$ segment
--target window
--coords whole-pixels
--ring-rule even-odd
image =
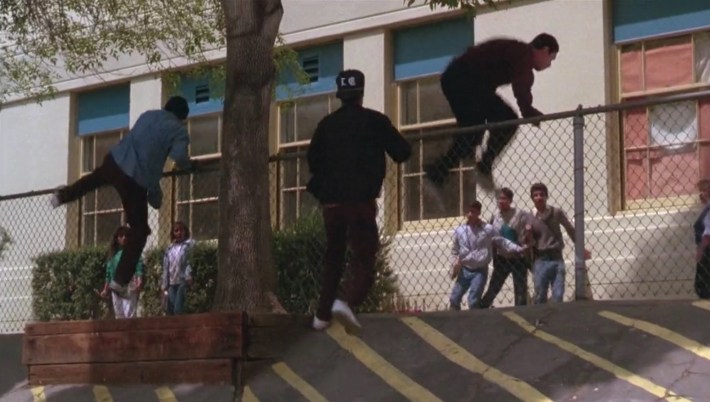
[[[319,73],[319,59],[318,55],[314,55],[309,57],[304,57],[301,62],[302,67],[304,71],[307,75],[309,79],[309,83],[312,83],[318,81]]]
[[[650,200],[659,200],[668,205],[686,204],[695,200],[696,182],[710,173],[710,103],[706,101],[668,104],[626,111],[621,115],[622,129],[625,201],[627,208],[647,207]],[[689,92],[710,86],[710,32],[705,31],[668,38],[641,41],[619,46],[619,80],[620,96],[621,100],[640,99],[647,96],[673,92]]]
[[[79,140],[80,152],[79,178],[88,174],[101,165],[112,147],[128,132],[129,117],[130,87],[127,83],[120,85],[105,87],[76,94],[76,134]],[[108,186],[88,194],[81,200],[78,225],[81,235],[81,245],[105,244],[109,242],[115,230],[124,220],[121,201],[117,193],[112,187]]]
[[[455,121],[440,86],[440,75],[455,56],[460,54],[473,43],[473,19],[469,16],[395,30],[393,36],[393,75],[397,85],[397,126],[412,145],[412,158],[402,166],[402,185],[400,189],[401,211],[401,222],[414,221],[459,216],[463,213],[462,205],[472,196],[469,192],[476,191],[472,181],[473,159],[464,161],[450,170],[450,176],[441,191],[432,189],[423,172],[424,166],[447,152],[452,137],[427,138],[414,140],[413,136],[435,130],[454,127]]]
[[[307,147],[319,121],[325,116],[340,107],[340,101],[335,98],[333,93],[302,97],[294,100],[278,103],[278,115],[279,155],[285,156],[279,161],[280,177],[278,185],[279,197],[279,223],[282,227],[290,225],[300,216],[317,208],[317,202],[313,196],[305,190],[310,174],[305,154]]]
[[[427,138],[409,141],[413,146],[411,159],[403,165],[403,198],[403,221],[414,221],[459,216],[463,214],[465,204],[475,195],[470,193],[476,189],[473,179],[474,158],[461,162],[450,171],[449,179],[443,187],[441,198],[428,189],[429,184],[424,176],[423,167],[445,153],[451,142],[451,137],[445,138]],[[445,98],[440,88],[438,75],[398,82],[398,121],[399,129],[405,137],[455,126],[455,121]]]
[[[194,174],[179,176],[175,178],[175,194],[177,219],[186,223],[191,230],[192,237],[197,240],[217,239],[218,235],[218,218],[219,214],[218,205],[219,185],[220,175],[217,169],[212,170],[206,169]],[[190,137],[190,157],[204,161],[216,161],[220,158],[221,152],[220,146],[221,140],[221,113],[214,113],[188,118],[187,126]]]
[[[116,228],[124,222],[123,210],[120,198],[112,186],[107,186],[85,195],[81,204],[81,221],[82,245],[108,244]],[[81,176],[88,174],[102,164],[104,158],[113,146],[118,143],[127,130],[123,129],[83,137],[81,141],[81,151],[82,157]]]

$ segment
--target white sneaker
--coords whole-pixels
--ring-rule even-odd
[[[312,326],[314,327],[312,328],[318,331],[322,331],[326,329],[330,326],[330,321],[326,321],[318,319],[314,314],[313,322]]]
[[[362,328],[355,315],[350,308],[347,303],[337,298],[333,304],[332,311],[334,316],[345,328],[347,333],[352,334],[358,334]]]
[[[50,203],[53,208],[57,208],[58,207],[62,204],[58,194],[56,191],[54,194],[53,192],[51,199],[50,198]]]

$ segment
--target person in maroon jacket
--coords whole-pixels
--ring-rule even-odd
[[[468,48],[463,54],[453,59],[441,77],[441,86],[459,126],[466,127],[517,119],[517,115],[507,103],[495,93],[497,88],[510,83],[520,111],[524,118],[542,115],[540,111],[533,107],[531,90],[534,80],[533,70],[540,71],[547,69],[555,59],[559,49],[558,41],[551,35],[542,32],[529,43],[513,39],[492,39]],[[457,134],[447,153],[424,167],[427,178],[439,187],[447,180],[449,170],[461,160],[473,155],[476,147],[482,144],[484,131]],[[486,181],[482,184],[486,187],[492,187],[492,167],[495,159],[509,142],[517,130],[517,125],[491,130],[483,157],[476,165],[479,175]]]

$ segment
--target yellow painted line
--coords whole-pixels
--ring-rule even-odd
[[[707,310],[710,310],[710,301],[708,300],[700,300],[692,303],[693,306]]]
[[[656,384],[649,380],[635,374],[603,358],[585,350],[577,346],[572,343],[538,329],[529,323],[518,314],[511,312],[506,312],[502,314],[520,326],[525,330],[535,336],[581,358],[627,382],[643,389],[659,398],[671,401],[691,401],[676,394],[670,390]]]
[[[553,402],[550,398],[520,379],[509,375],[485,363],[437,330],[416,317],[405,317],[400,319],[413,330],[418,335],[437,350],[449,360],[472,372],[480,375],[485,379],[499,386],[512,394],[522,401],[538,402],[547,401]]]
[[[312,402],[327,402],[327,399],[323,397],[320,393],[284,363],[276,363],[271,367],[274,371],[294,388],[298,391],[308,400]]]
[[[624,325],[638,329],[677,345],[698,356],[710,360],[710,349],[702,344],[673,331],[653,323],[646,321],[634,319],[609,311],[602,311],[598,313],[603,317]]]
[[[43,386],[39,386],[35,387],[31,387],[31,394],[32,392],[34,402],[46,402],[46,400],[45,391]]]
[[[94,386],[93,388],[93,392],[95,399],[96,402],[113,402],[112,396],[111,395],[107,387],[105,386]]]
[[[249,386],[245,386],[242,397],[242,401],[245,402],[259,402],[259,400],[256,396],[252,391]]]
[[[334,322],[327,331],[328,335],[332,337],[342,348],[348,351],[352,354],[363,364],[376,374],[383,380],[401,394],[411,401],[418,402],[430,402],[443,401],[421,385],[410,378],[386,360],[380,355],[366,344],[360,338],[346,334],[344,328],[339,323]]]
[[[154,390],[160,402],[178,402],[174,394],[170,388],[168,387],[161,387]]]

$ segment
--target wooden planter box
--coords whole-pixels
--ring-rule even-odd
[[[28,381],[30,385],[83,383],[110,383],[114,384],[141,383],[237,383],[241,361],[246,355],[246,313],[209,313],[203,314],[118,320],[52,322],[33,323],[26,325],[23,348],[23,364],[28,365]]]

